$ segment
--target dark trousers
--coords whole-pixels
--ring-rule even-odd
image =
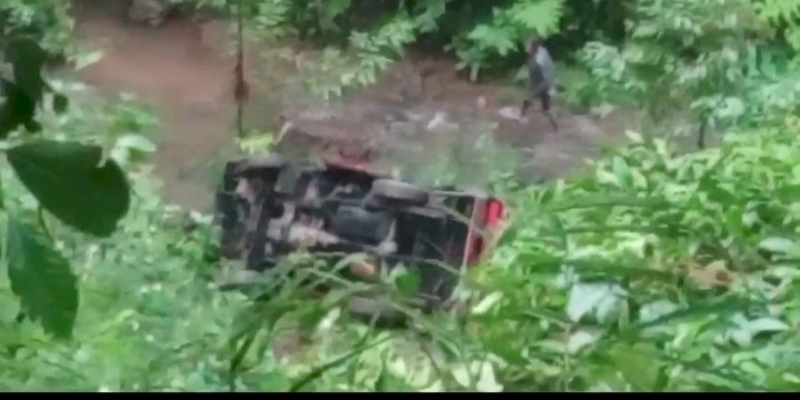
[[[558,131],[558,127],[554,117],[550,111],[551,109],[551,94],[547,91],[539,91],[536,93],[532,96],[538,98],[541,104],[542,110],[548,118],[551,125],[555,131]],[[520,113],[520,117],[524,117],[526,114],[532,103],[531,98],[526,98],[523,102]]]

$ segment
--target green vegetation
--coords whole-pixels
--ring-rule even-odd
[[[521,58],[521,40],[532,32],[552,36],[554,52],[569,65],[565,99],[587,107],[636,105],[653,123],[578,175],[538,187],[514,188],[497,179],[515,212],[491,259],[467,278],[462,291],[470,312],[459,317],[412,314],[412,328],[400,331],[379,330],[351,320],[340,308],[348,290],[316,298],[292,282],[270,289],[270,300],[254,305],[244,294],[218,293],[211,278],[218,266],[206,256],[216,237],[209,216],[184,214],[163,204],[144,156],[154,148],[145,136],[149,115],[126,103],[114,106],[67,96],[41,76],[54,48],[72,50],[64,1],[20,0],[0,3],[0,138],[5,156],[0,176],[2,266],[7,272],[0,280],[0,390],[343,391],[557,391],[800,390],[800,272],[800,169],[800,119],[800,0],[603,0],[405,1],[347,0],[298,2],[290,0],[250,0],[245,14],[249,29],[260,37],[298,37],[327,46],[329,81],[316,86],[322,94],[369,82],[413,41],[454,53],[474,78],[480,72],[513,73]],[[688,126],[702,148],[706,132],[724,133],[721,146],[680,153],[661,135]],[[404,281],[398,277],[385,288],[402,294]],[[184,218],[189,218],[200,227],[186,234]],[[198,1],[202,5],[227,7],[226,1]],[[300,266],[313,277],[326,271]],[[291,354],[280,359],[270,348]]]

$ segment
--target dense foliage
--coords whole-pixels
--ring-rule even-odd
[[[791,0],[769,0],[757,1],[729,0],[679,1],[675,2],[606,0],[592,2],[559,0],[509,0],[489,3],[464,0],[375,1],[361,0],[320,1],[299,3],[288,0],[246,2],[247,25],[254,35],[276,38],[292,36],[315,40],[327,48],[318,59],[309,63],[315,65],[311,87],[323,96],[340,93],[343,87],[369,84],[394,60],[403,56],[409,44],[435,51],[445,50],[457,56],[473,80],[482,72],[516,71],[524,57],[523,46],[525,39],[533,35],[545,37],[557,60],[582,62],[572,65],[570,79],[565,79],[567,101],[584,105],[596,105],[603,102],[644,104],[655,118],[675,112],[675,108],[688,102],[700,123],[716,125],[741,120],[745,111],[749,121],[764,119],[772,108],[786,109],[797,102],[797,60],[794,55],[798,45],[797,1]],[[195,3],[220,7],[239,5],[236,1],[202,0]],[[742,105],[745,100],[760,106],[746,109]],[[176,0],[180,3],[194,2],[189,0]]]
[[[322,53],[332,60],[347,57],[321,92],[330,93],[352,83],[367,84],[412,41],[451,50],[470,71],[501,70],[520,60],[520,42],[532,32],[552,36],[553,48],[572,62],[569,73],[586,78],[568,80],[565,97],[588,106],[638,106],[656,122],[682,114],[702,133],[711,128],[726,133],[720,147],[680,153],[657,132],[629,133],[630,143],[613,150],[577,176],[538,187],[506,190],[515,212],[491,259],[466,279],[461,292],[470,307],[464,316],[410,314],[413,326],[403,331],[378,330],[351,319],[340,305],[350,292],[339,290],[319,300],[291,282],[271,291],[270,300],[253,305],[244,294],[218,292],[210,279],[218,266],[206,256],[214,235],[209,217],[164,206],[149,167],[139,161],[154,147],[142,134],[148,117],[128,103],[111,106],[89,96],[78,96],[42,76],[51,40],[69,40],[62,2],[10,1],[0,4],[0,90],[0,130],[5,156],[2,171],[2,262],[7,274],[0,282],[0,388],[10,390],[233,390],[484,391],[587,390],[632,391],[715,390],[798,390],[800,386],[798,271],[800,207],[800,145],[798,137],[800,0],[676,0],[596,1],[537,0],[319,1],[248,0],[247,22],[254,33],[276,37],[295,35],[336,47]],[[299,254],[286,262],[315,276],[328,275]],[[385,287],[402,296],[402,276]],[[248,151],[257,151],[257,143],[245,142]],[[199,1],[222,7],[226,1]],[[186,231],[188,217],[195,229]]]

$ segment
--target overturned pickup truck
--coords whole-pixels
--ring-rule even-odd
[[[504,216],[504,203],[477,190],[460,191],[452,187],[422,188],[351,163],[328,162],[324,167],[299,167],[288,162],[278,155],[228,162],[225,168],[223,185],[217,195],[217,207],[222,227],[221,247],[224,258],[243,260],[247,271],[255,275],[276,265],[276,260],[302,246],[315,253],[344,254],[360,253],[366,255],[366,261],[353,262],[347,273],[350,279],[369,280],[400,264],[416,270],[420,279],[418,299],[424,308],[431,309],[447,303],[458,281],[458,273],[481,259],[491,240],[491,233]],[[361,306],[351,302],[351,308],[371,308],[367,305]]]

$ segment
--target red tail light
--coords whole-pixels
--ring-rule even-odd
[[[479,261],[485,249],[486,237],[485,239],[484,234],[491,234],[491,231],[499,225],[504,216],[505,210],[504,203],[496,199],[489,199],[486,204],[486,212],[484,216],[484,230],[483,234],[472,237],[470,241],[468,261],[469,264],[474,264]]]
[[[490,199],[487,206],[487,211],[485,221],[486,227],[492,228],[497,226],[504,216],[505,208],[504,204],[500,200],[494,199]]]

